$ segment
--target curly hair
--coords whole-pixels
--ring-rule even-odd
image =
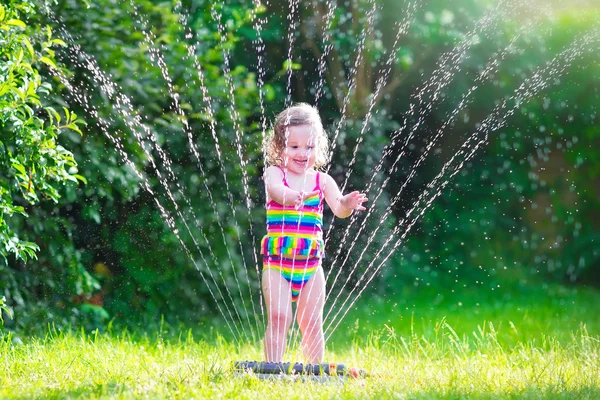
[[[321,119],[316,108],[306,103],[298,103],[289,107],[276,116],[273,127],[267,134],[263,143],[263,150],[265,157],[265,161],[267,165],[282,165],[284,162],[284,153],[286,145],[288,133],[287,128],[291,126],[310,125],[314,128],[315,136],[315,145],[316,157],[315,168],[321,168],[329,162],[329,143],[327,135],[323,127]]]

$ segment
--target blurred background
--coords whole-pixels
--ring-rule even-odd
[[[264,230],[262,138],[274,117],[290,102],[307,102],[318,106],[333,147],[330,174],[348,190],[369,190],[371,214],[340,222],[326,210],[327,254],[324,267],[329,274],[330,306],[337,312],[332,299],[340,293],[361,307],[383,322],[421,302],[432,308],[450,297],[481,304],[507,301],[521,293],[534,292],[527,302],[542,301],[561,290],[597,291],[600,281],[600,142],[597,118],[600,82],[598,37],[557,70],[543,70],[556,57],[562,61],[586,34],[598,33],[600,5],[590,1],[564,5],[547,2],[349,0],[295,2],[207,1],[47,1],[5,0],[1,7],[0,98],[1,143],[0,297],[13,316],[4,313],[6,329],[35,333],[51,325],[106,329],[111,323],[135,327],[155,326],[163,320],[175,325],[204,326],[229,317],[223,306],[239,309],[230,322],[243,325],[261,319],[257,251]],[[541,75],[547,84],[514,92]],[[483,142],[469,158],[464,153],[466,142],[474,150],[474,140]],[[88,60],[114,84],[115,92]],[[597,309],[597,297],[593,297],[588,310]]]

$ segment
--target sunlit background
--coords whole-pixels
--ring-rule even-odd
[[[327,254],[324,263],[328,285],[325,327],[328,340],[394,327],[401,332],[428,327],[442,318],[467,333],[488,317],[535,335],[553,330],[555,321],[577,327],[583,319],[593,334],[600,328],[597,316],[600,261],[600,144],[597,117],[600,81],[600,6],[594,2],[446,1],[349,0],[345,1],[199,1],[169,2],[62,1],[36,2],[9,0],[3,6],[3,40],[0,99],[3,144],[2,165],[0,295],[5,297],[4,328],[14,332],[41,332],[50,324],[105,330],[111,323],[137,329],[165,324],[216,330],[235,339],[260,339],[265,325],[259,281],[259,240],[265,232],[262,140],[275,114],[296,101],[318,106],[331,142],[331,164],[325,168],[345,190],[367,190],[370,210],[341,222],[326,209]],[[7,88],[9,63],[33,62],[46,86],[37,88],[40,105]],[[19,71],[13,80],[24,95],[33,76]],[[40,133],[54,124],[60,148],[53,148]],[[528,320],[535,314],[552,317],[553,324]],[[19,35],[27,35],[35,52],[31,54]],[[34,110],[20,113],[16,98]]]

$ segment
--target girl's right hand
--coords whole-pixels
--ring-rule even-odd
[[[297,209],[301,208],[304,204],[305,200],[315,195],[319,194],[320,190],[314,190],[316,191],[306,192],[297,192],[298,194],[296,198],[294,203],[294,207]]]

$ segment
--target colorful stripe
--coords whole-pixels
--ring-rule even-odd
[[[261,241],[261,254],[267,256],[271,255],[280,256],[294,256],[323,257],[324,245],[322,229],[323,223],[323,205],[322,193],[309,197],[298,210],[293,206],[285,206],[274,201],[270,201],[267,205],[267,234]]]
[[[316,239],[300,237],[286,236],[265,236],[262,241],[261,246],[261,254],[266,255],[295,256],[293,255],[312,257],[322,257],[323,253],[324,243],[322,239]]]
[[[292,303],[297,300],[302,289],[305,285],[316,272],[320,264],[320,258],[310,258],[301,260],[270,255],[263,257],[263,270],[272,269],[280,272],[283,277],[290,283],[292,298]]]

